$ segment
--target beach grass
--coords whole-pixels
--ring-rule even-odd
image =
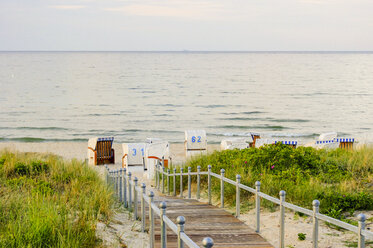
[[[339,149],[333,150],[319,150],[309,147],[301,147],[294,149],[286,145],[279,144],[275,145],[269,145],[259,148],[252,148],[241,150],[234,150],[216,151],[211,154],[192,158],[186,163],[184,167],[192,167],[192,171],[196,171],[199,164],[202,171],[207,171],[207,166],[212,164],[212,172],[219,174],[221,169],[225,169],[225,177],[235,180],[238,173],[241,177],[241,183],[254,188],[256,180],[261,182],[261,191],[272,196],[279,198],[279,190],[286,190],[286,201],[311,209],[313,200],[317,198],[320,202],[320,211],[332,217],[349,221],[347,218],[352,215],[358,210],[373,210],[373,147],[366,146],[352,151]],[[224,197],[227,205],[235,206],[235,186],[226,183]],[[249,209],[253,207],[254,198],[252,193],[241,190],[241,204],[244,209]],[[212,191],[217,200],[220,196],[220,179],[212,179]],[[272,203],[263,199],[262,206],[272,209],[277,207]],[[201,186],[207,187],[207,177],[201,176]]]
[[[97,221],[107,221],[111,214],[111,209],[113,202],[112,192],[106,186],[103,180],[101,180],[96,172],[80,161],[76,160],[66,161],[56,155],[45,155],[33,153],[17,153],[5,151],[0,151],[0,247],[90,247],[101,246],[95,235]]]

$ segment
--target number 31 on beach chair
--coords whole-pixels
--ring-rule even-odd
[[[128,166],[132,166],[143,165],[144,163],[146,144],[144,143],[123,143],[122,146],[123,150],[122,165],[123,168]]]

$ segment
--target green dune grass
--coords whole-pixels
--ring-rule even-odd
[[[279,144],[275,145],[269,145],[256,149],[233,150],[217,151],[209,155],[197,157],[187,162],[186,167],[190,166],[194,172],[197,166],[201,165],[201,171],[207,171],[207,166],[212,164],[212,171],[219,174],[221,169],[225,169],[225,176],[236,181],[236,174],[241,175],[241,183],[254,188],[255,182],[260,180],[262,192],[278,198],[280,189],[286,191],[286,201],[311,209],[313,200],[317,199],[321,202],[320,211],[333,217],[343,219],[347,213],[352,214],[356,210],[373,210],[373,147],[364,147],[358,150],[348,151],[339,149],[333,150],[318,150],[308,147],[301,147],[294,149],[286,145]],[[235,186],[225,183],[225,200],[227,204],[235,205]],[[254,197],[249,192],[241,191],[241,196],[243,208],[253,207]],[[212,191],[216,197],[220,198],[220,179],[212,179]],[[273,204],[263,199],[262,206],[273,208]],[[207,176],[201,176],[201,182],[206,188],[207,182]]]
[[[96,224],[98,220],[105,221],[109,218],[113,201],[112,194],[95,172],[83,163],[77,160],[65,161],[56,156],[35,154],[15,153],[0,150],[0,247],[94,247],[100,245],[95,235]]]

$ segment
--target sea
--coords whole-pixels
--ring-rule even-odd
[[[373,52],[199,52],[184,51],[180,52],[0,52],[0,142],[27,142],[86,141],[91,137],[114,136],[116,142],[144,142],[146,138],[161,138],[173,143],[184,143],[184,130],[206,129],[208,143],[219,143],[223,139],[231,137],[247,137],[252,132],[258,132],[263,136],[304,143],[316,140],[320,133],[336,131],[340,137],[354,138],[362,143],[373,143]]]

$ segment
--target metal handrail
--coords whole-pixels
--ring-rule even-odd
[[[185,221],[184,217],[180,216],[177,218],[178,224],[173,223],[166,215],[166,203],[162,202],[159,209],[153,201],[154,193],[150,190],[146,196],[146,187],[144,183],[140,186],[137,185],[138,181],[136,177],[131,180],[131,172],[126,173],[126,169],[110,170],[105,164],[106,170],[106,180],[108,184],[114,188],[115,195],[118,196],[118,200],[127,208],[131,210],[133,204],[134,220],[138,219],[137,213],[138,205],[137,197],[140,192],[141,199],[141,212],[142,232],[145,232],[145,203],[147,203],[149,207],[149,222],[150,228],[149,232],[150,238],[150,247],[153,248],[155,244],[154,225],[154,214],[161,218],[161,248],[167,248],[166,226],[170,228],[178,237],[178,241],[179,247],[183,248],[185,243],[189,247],[196,248],[200,248],[188,235],[184,233],[184,227]],[[202,242],[203,246],[207,248],[213,246],[213,240],[207,236]],[[164,179],[162,174],[162,184],[164,190]],[[170,173],[161,172],[165,173],[169,177]],[[132,192],[133,194],[133,203],[132,200]],[[128,192],[128,200],[127,197],[127,190]]]
[[[208,196],[209,204],[211,204],[211,177],[218,178],[221,182],[221,207],[224,207],[224,182],[236,186],[236,216],[238,217],[240,213],[240,198],[239,189],[245,190],[256,195],[256,232],[260,233],[260,202],[261,198],[265,199],[278,205],[280,205],[280,235],[279,239],[281,248],[285,247],[284,241],[285,217],[285,208],[300,212],[313,218],[313,248],[318,248],[318,229],[319,225],[317,221],[321,220],[358,234],[358,248],[365,248],[365,238],[369,238],[373,239],[373,233],[365,229],[365,222],[366,218],[364,214],[359,214],[358,219],[358,227],[345,222],[319,213],[319,201],[315,200],[312,202],[313,206],[313,211],[290,203],[285,201],[286,191],[280,191],[280,199],[271,196],[260,191],[260,183],[258,180],[255,184],[255,188],[252,188],[246,185],[240,184],[240,175],[236,175],[236,181],[230,179],[223,176],[225,172],[222,168],[220,175],[216,173],[211,172],[211,165],[208,166],[208,171],[200,171],[200,166],[197,167],[197,172],[191,172],[191,167],[188,167],[188,172],[183,172],[183,168],[180,168],[180,173],[176,173],[176,168],[174,168],[174,173],[165,173],[160,164],[155,167],[156,176],[163,173],[168,177],[174,177],[174,195],[176,195],[176,186],[175,188],[176,181],[175,176],[180,176],[181,187],[181,191],[183,190],[182,183],[182,176],[188,176],[188,198],[191,198],[191,181],[189,177],[197,175],[197,199],[200,199],[200,175],[208,175]],[[162,182],[162,193],[164,186],[164,182]],[[160,189],[160,184],[158,180],[158,189]],[[170,187],[168,183],[167,187]],[[182,197],[182,192],[180,194]]]

